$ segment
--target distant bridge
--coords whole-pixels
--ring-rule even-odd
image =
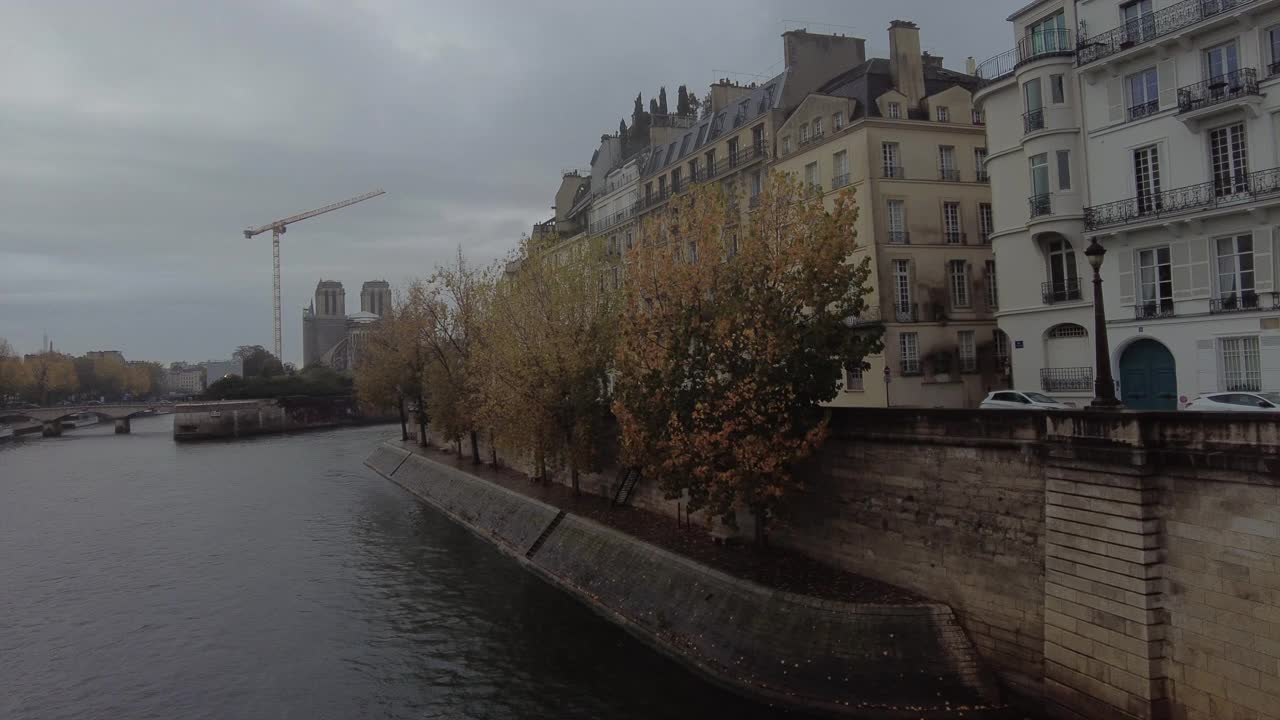
[[[42,423],[42,436],[47,437],[61,436],[64,422],[78,415],[85,414],[95,415],[102,421],[114,421],[116,434],[126,434],[131,432],[131,418],[164,410],[172,411],[173,403],[135,403],[131,404],[97,405],[80,405],[32,408],[12,408],[0,409],[0,422],[9,422],[25,420]]]

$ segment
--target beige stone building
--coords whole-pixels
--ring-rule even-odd
[[[777,128],[775,169],[796,175],[825,192],[830,204],[842,189],[852,189],[859,208],[857,261],[869,256],[874,269],[869,313],[861,322],[883,326],[885,350],[864,373],[849,373],[843,391],[833,404],[847,406],[975,407],[988,390],[1006,386],[1008,343],[995,326],[996,274],[990,239],[992,224],[990,192],[985,173],[985,130],[971,103],[976,78],[942,68],[942,59],[922,53],[917,26],[897,20],[889,29],[891,58],[865,60],[809,93]]]

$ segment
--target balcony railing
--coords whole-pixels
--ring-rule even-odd
[[[1239,293],[1224,294],[1210,300],[1210,312],[1214,314],[1263,310],[1280,310],[1280,293],[1273,292],[1267,293],[1259,293],[1252,291],[1246,291]]]
[[[947,182],[960,182],[960,173],[958,169],[954,167],[948,167],[944,166],[939,168],[939,175],[941,180]]]
[[[944,230],[944,242],[947,244],[967,244],[967,234],[956,230]]]
[[[1268,65],[1268,77],[1274,76],[1280,73],[1280,60],[1279,60]]]
[[[894,314],[894,318],[897,322],[906,323],[913,323],[918,322],[917,304],[913,303],[895,303],[893,307]]]
[[[1235,8],[1250,4],[1257,0],[1185,0],[1174,5],[1129,21],[1120,26],[1093,36],[1080,38],[1077,51],[1077,63],[1081,66],[1110,56],[1141,44],[1168,35]]]
[[[880,309],[879,305],[869,304],[863,307],[863,312],[856,316],[849,317],[845,319],[845,324],[850,327],[855,327],[868,325],[882,322]]]
[[[922,374],[921,363],[917,357],[912,359],[904,359],[900,360],[900,374],[903,376],[918,376]]]
[[[1051,210],[1051,197],[1048,193],[1031,196],[1029,202],[1030,217],[1034,218],[1050,214]]]
[[[1176,317],[1174,302],[1170,297],[1157,300],[1142,300],[1137,302],[1134,307],[1135,313],[1135,319],[1143,320]]]
[[[1042,297],[1044,304],[1050,305],[1065,302],[1080,301],[1082,296],[1080,282],[1078,278],[1066,279],[1068,280],[1051,281],[1042,283]]]
[[[1131,121],[1142,119],[1158,112],[1160,108],[1158,100],[1152,100],[1147,102],[1137,104],[1128,108],[1128,119]]]
[[[759,207],[761,201],[761,197],[759,193],[757,193],[750,196],[748,203],[749,208],[755,208]]]
[[[1091,230],[1146,221],[1182,213],[1247,203],[1266,197],[1280,195],[1280,167],[1249,173],[1240,173],[1231,178],[1221,178],[1198,184],[1089,207],[1084,210],[1085,229]]]
[[[990,176],[988,172],[984,169],[978,169],[976,173],[976,182],[981,183],[986,183],[990,182]]]
[[[1069,368],[1042,368],[1040,373],[1042,390],[1046,392],[1064,392],[1089,391],[1093,389],[1094,383],[1094,372],[1092,367],[1071,367]]]
[[[618,212],[597,220],[590,225],[590,234],[601,234],[632,219],[642,207],[643,202],[638,202]]]
[[[902,230],[890,230],[887,234],[887,239],[890,244],[910,244],[910,235],[908,231]]]
[[[1179,113],[1183,113],[1201,109],[1252,95],[1260,95],[1256,70],[1252,68],[1243,68],[1218,76],[1178,90]]]
[[[832,180],[832,188],[837,189],[848,185],[850,181],[850,176],[847,172],[843,174],[835,175]]]
[[[976,72],[981,87],[1002,79],[1012,74],[1019,65],[1038,59],[1058,55],[1076,55],[1071,39],[1071,31],[1066,29],[1052,29],[1032,33],[1020,40],[1015,48],[988,59],[979,65]]]
[[[904,179],[904,170],[902,166],[886,166],[888,165],[882,167],[883,177],[893,179]]]
[[[1023,114],[1024,126],[1024,134],[1028,134],[1045,128],[1044,113],[1044,109],[1040,108]]]
[[[992,230],[984,230],[980,232],[980,240],[981,244],[986,245],[991,244],[991,240]]]

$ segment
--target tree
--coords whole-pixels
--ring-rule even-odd
[[[649,113],[652,117],[659,114],[659,108],[658,101],[653,98],[650,99]]]
[[[0,337],[0,406],[6,405],[11,397],[19,395],[27,390],[32,381],[29,368],[25,365],[6,339]]]
[[[668,114],[668,107],[665,86],[661,86],[660,89],[658,101],[658,112],[664,115]]]
[[[375,326],[369,335],[364,356],[355,373],[355,390],[364,401],[385,406],[393,402],[397,405],[401,418],[403,439],[408,440],[406,404],[411,402],[419,432],[419,445],[427,445],[426,429],[430,418],[424,382],[432,357],[425,341],[432,324],[430,312],[431,294],[425,283],[418,280],[412,283],[403,297],[398,297],[391,308]]]
[[[624,120],[620,120],[618,135],[620,140],[620,144],[624,157],[631,155],[630,148],[631,143],[628,128]]]
[[[822,404],[837,396],[843,368],[865,367],[864,356],[880,349],[879,331],[851,329],[851,319],[862,315],[871,271],[869,260],[852,263],[857,212],[850,191],[841,192],[828,211],[819,195],[806,191],[795,178],[775,173],[753,212],[736,229],[729,223],[737,212],[715,188],[701,187],[660,216],[646,220],[632,257],[619,328],[615,411],[621,426],[625,459],[657,477],[668,494],[687,492],[690,512],[704,511],[733,525],[738,509],[750,509],[756,520],[756,541],[764,543],[767,520],[780,500],[801,486],[794,468],[824,442],[828,415]]]
[[[77,390],[79,385],[74,363],[71,356],[49,350],[36,355],[27,363],[31,379],[29,390],[32,401],[42,405],[64,398]]]
[[[284,368],[280,360],[272,353],[260,345],[244,346],[239,346],[233,355],[234,359],[241,360],[245,378],[261,376],[268,377],[284,374]]]
[[[693,113],[690,105],[690,97],[685,85],[681,84],[678,88],[677,109],[677,115],[684,117]]]
[[[705,119],[709,117],[713,108],[711,89],[708,89],[703,98],[700,104],[700,119]]]

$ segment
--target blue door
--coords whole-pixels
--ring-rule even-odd
[[[1172,354],[1164,345],[1154,340],[1142,339],[1127,347],[1120,358],[1120,378],[1123,404],[1129,408],[1139,410],[1177,410],[1177,389],[1175,363]]]

